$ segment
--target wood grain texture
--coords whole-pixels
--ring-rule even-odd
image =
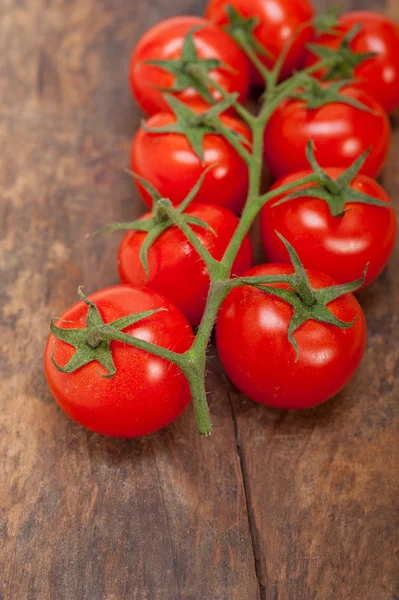
[[[216,358],[211,360],[208,380],[214,429],[212,438],[203,441],[196,435],[191,409],[166,430],[142,440],[122,441],[103,438],[85,431],[66,418],[56,406],[47,389],[41,363],[49,319],[74,301],[80,283],[89,291],[117,282],[115,263],[118,236],[85,240],[84,235],[108,222],[133,218],[143,210],[125,170],[131,139],[141,117],[130,96],[126,75],[130,53],[143,31],[162,18],[179,13],[202,13],[202,0],[158,0],[154,2],[114,0],[3,0],[0,6],[0,382],[0,459],[3,471],[0,484],[0,600],[392,600],[398,597],[396,545],[397,476],[397,401],[399,389],[398,306],[398,252],[380,280],[360,296],[369,324],[369,346],[360,371],[345,391],[324,406],[298,414],[266,409],[243,398],[223,376]],[[396,130],[383,182],[398,207],[399,181],[397,154],[399,135]],[[375,8],[399,19],[398,0],[346,1],[346,8]],[[324,7],[333,3],[320,0],[317,4]]]

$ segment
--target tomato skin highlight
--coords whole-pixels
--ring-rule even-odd
[[[185,37],[193,27],[199,27],[198,31],[194,33],[194,41],[199,58],[206,59],[217,59],[229,67],[220,67],[209,72],[210,76],[223,88],[229,93],[238,92],[240,102],[244,102],[248,96],[249,88],[249,75],[246,57],[235,42],[224,32],[211,23],[202,18],[193,16],[181,16],[165,20],[157,24],[144,34],[133,52],[130,64],[129,77],[132,93],[140,107],[146,114],[151,115],[161,111],[171,111],[162,95],[165,91],[156,88],[172,89],[175,80],[175,76],[157,66],[144,64],[150,60],[180,60]],[[180,92],[172,92],[178,99],[187,104],[202,109],[208,108],[209,105],[194,88],[187,88]],[[221,100],[221,93],[212,89],[212,95],[217,102]]]
[[[244,161],[235,150],[222,136],[215,134],[206,135],[203,142],[204,156],[203,165],[184,135],[172,133],[151,133],[140,128],[134,137],[131,153],[131,170],[150,182],[158,190],[162,197],[169,198],[174,205],[180,204],[195,185],[203,172],[210,165],[215,165],[207,174],[195,199],[196,203],[216,204],[227,208],[236,214],[240,213],[244,206],[248,190],[248,170]],[[233,117],[222,115],[221,122],[250,141],[252,136],[245,124]],[[177,122],[173,114],[166,113],[158,113],[145,122],[148,128],[155,128]],[[141,196],[148,207],[152,207],[152,199],[140,184],[136,182]]]
[[[292,307],[281,299],[249,286],[231,290],[220,309],[216,326],[216,340],[219,356],[226,373],[237,388],[249,398],[259,403],[282,409],[302,409],[321,404],[338,393],[349,381],[357,369],[364,353],[366,338],[366,325],[363,311],[353,295],[348,294],[331,302],[328,306],[337,317],[348,322],[357,319],[350,329],[340,329],[332,325],[307,320],[294,334],[299,350],[298,360],[287,335],[289,322],[293,312]],[[245,276],[269,275],[294,272],[291,265],[268,264],[255,267],[248,271]],[[312,271],[307,271],[313,289],[331,285],[334,281],[326,275]]]
[[[388,262],[394,247],[397,229],[396,216],[392,206],[391,200],[385,191],[376,181],[365,175],[357,175],[349,187],[388,203],[386,208],[352,202],[346,204],[344,216],[332,216],[327,203],[323,200],[306,196],[291,200],[278,206],[273,205],[285,196],[277,197],[265,205],[261,212],[261,238],[266,255],[271,262],[289,262],[289,257],[285,247],[275,232],[277,231],[294,245],[305,267],[324,272],[340,283],[348,283],[361,277],[366,264],[369,264],[363,288],[372,282],[382,271]],[[275,183],[271,189],[275,189],[282,185],[290,184],[312,173],[310,170],[288,175]],[[336,180],[344,171],[340,169],[327,168],[326,173]],[[300,185],[291,192],[301,189]]]
[[[185,315],[193,327],[198,326],[202,317],[209,288],[209,276],[204,262],[182,232],[174,225],[163,233],[152,246],[148,253],[149,274],[147,279],[138,254],[147,234],[143,232],[135,231],[127,232],[123,238],[118,252],[118,270],[122,283],[129,283],[135,285],[145,285],[170,299]],[[204,221],[214,230],[217,235],[202,227],[190,225],[201,242],[214,258],[221,259],[239,222],[238,218],[225,208],[213,205],[191,204],[185,212],[185,214],[194,216]],[[244,239],[232,268],[232,275],[240,275],[253,265],[253,253],[250,239],[248,234]]]
[[[343,103],[331,103],[316,109],[308,109],[303,101],[291,99],[282,103],[273,114],[265,130],[264,158],[274,178],[280,178],[290,173],[309,169],[309,164],[306,157],[306,146],[309,139],[314,141],[316,158],[321,167],[331,167],[348,168],[357,157],[372,146],[371,151],[360,172],[376,178],[383,168],[390,142],[390,130],[388,118],[382,107],[362,90],[349,86],[343,88],[341,93],[360,102],[377,113],[377,115]]]
[[[345,14],[340,17],[336,35],[322,34],[315,39],[314,43],[334,49],[339,47],[342,37],[357,25],[361,24],[362,28],[354,38],[350,44],[351,49],[357,53],[373,52],[378,55],[367,60],[355,68],[353,78],[357,80],[354,85],[365,91],[369,95],[381,104],[388,114],[392,113],[399,105],[399,26],[384,15],[369,11],[356,11]],[[311,66],[320,60],[309,49],[306,54],[305,65]],[[321,77],[326,71],[316,72],[316,76]]]
[[[105,369],[98,362],[92,362],[69,374],[59,373],[50,360],[53,352],[56,363],[64,366],[74,354],[74,348],[50,334],[46,346],[44,357],[45,374],[51,391],[59,406],[74,420],[88,429],[107,436],[131,438],[146,435],[164,427],[173,421],[184,411],[190,400],[190,392],[187,379],[176,365],[141,350],[116,341],[111,342],[112,354],[117,371],[111,379],[102,377],[97,373],[106,374]],[[110,322],[133,313],[162,308],[167,308],[127,328],[123,331],[180,353],[189,349],[194,339],[193,332],[184,316],[170,301],[151,290],[124,285],[104,288],[88,297],[96,304],[105,322]],[[70,307],[60,318],[73,323],[57,321],[58,326],[64,328],[85,328],[88,306],[81,301]]]
[[[287,42],[291,37],[291,46],[281,72],[282,79],[289,76],[293,70],[300,67],[305,55],[305,44],[311,40],[313,35],[313,29],[310,24],[315,14],[309,0],[210,0],[206,9],[206,17],[220,26],[227,24],[226,6],[231,5],[245,18],[255,17],[260,21],[254,30],[256,38],[272,56],[261,56],[261,60],[267,68],[272,69],[276,59],[281,53]],[[252,83],[256,86],[264,85],[263,81],[251,62],[250,67]]]

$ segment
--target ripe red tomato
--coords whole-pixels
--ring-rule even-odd
[[[345,213],[341,216],[332,216],[330,209],[324,200],[307,196],[305,190],[303,197],[293,199],[277,206],[273,205],[288,194],[277,197],[265,205],[261,212],[261,238],[268,259],[272,262],[288,262],[288,254],[284,245],[275,233],[277,231],[285,238],[294,245],[305,267],[324,272],[340,283],[347,283],[360,278],[367,262],[369,264],[364,285],[370,284],[382,271],[388,262],[394,246],[397,228],[395,215],[389,196],[376,181],[364,175],[357,175],[349,186],[362,193],[386,202],[388,208],[353,202],[348,202],[345,206]],[[287,175],[275,183],[272,190],[282,185],[290,184],[310,174],[311,170]],[[345,171],[340,169],[326,169],[327,174],[335,180]],[[301,190],[300,186],[291,191]]]
[[[162,95],[167,90],[171,90],[176,83],[176,75],[157,66],[145,64],[149,60],[176,60],[181,59],[185,37],[192,28],[198,27],[193,38],[198,57],[202,59],[216,59],[225,64],[207,72],[211,78],[220,86],[228,92],[238,92],[241,103],[247,98],[249,87],[249,75],[246,57],[237,45],[226,33],[204,19],[199,17],[189,16],[181,16],[160,22],[144,34],[134,51],[131,59],[129,76],[132,92],[143,111],[150,115],[160,111],[171,110]],[[193,87],[189,87],[175,94],[184,103],[204,109],[209,105]],[[212,96],[217,101],[221,99],[221,93],[215,90],[211,90]]]
[[[145,232],[133,231],[126,233],[119,248],[118,261],[118,269],[122,282],[137,285],[146,285],[169,298],[186,316],[193,328],[199,325],[204,309],[209,286],[209,276],[203,261],[182,232],[173,225],[161,235],[150,248],[148,255],[149,274],[147,279],[139,257],[140,249],[147,235]],[[217,233],[196,225],[190,225],[201,242],[214,258],[221,259],[239,222],[238,218],[225,208],[213,205],[193,204],[184,212],[205,221]],[[252,266],[252,248],[249,236],[246,236],[238,253],[232,269],[232,274],[240,275]]]
[[[309,320],[293,333],[300,352],[297,361],[294,348],[288,339],[288,325],[293,313],[292,307],[281,299],[249,286],[245,286],[231,290],[220,309],[216,326],[216,338],[219,355],[226,373],[240,391],[259,403],[283,409],[297,409],[318,405],[338,393],[349,381],[359,366],[364,351],[366,339],[366,325],[362,309],[352,294],[347,294],[328,304],[328,308],[341,320],[348,322],[356,319],[352,327],[344,330],[332,325]],[[255,267],[244,275],[274,275],[278,273],[293,273],[292,265],[267,264]],[[311,285],[315,289],[331,285],[334,281],[326,275],[312,271],[307,271]]]
[[[101,434],[118,437],[135,437],[145,435],[158,430],[172,422],[184,411],[190,400],[190,393],[187,380],[178,367],[165,360],[123,343],[115,341],[111,342],[112,355],[117,371],[112,378],[103,378],[97,373],[106,374],[106,370],[98,362],[92,362],[69,374],[60,373],[51,362],[52,353],[57,364],[64,366],[74,354],[74,348],[50,334],[45,350],[44,363],[46,376],[50,389],[60,407],[75,421],[87,428]],[[140,289],[125,285],[104,288],[88,297],[96,303],[104,322],[108,323],[131,314],[161,308],[165,309],[126,328],[124,332],[166,348],[182,353],[189,349],[194,339],[193,333],[185,317],[172,303],[155,292],[145,288]],[[65,320],[55,323],[62,328],[85,328],[88,306],[81,301],[68,309],[61,317]]]
[[[153,184],[162,196],[171,200],[174,205],[180,204],[197,182],[204,170],[211,164],[217,165],[208,172],[196,197],[195,202],[222,205],[236,214],[242,211],[246,198],[248,189],[248,170],[244,161],[224,138],[217,134],[206,134],[203,141],[204,155],[203,165],[184,135],[172,133],[152,133],[140,128],[133,141],[131,156],[131,170]],[[222,115],[220,118],[222,123],[250,141],[252,135],[246,125],[233,117]],[[164,126],[176,122],[175,116],[169,113],[158,113],[145,122],[148,128]],[[152,207],[152,199],[139,183],[137,184],[140,193],[147,206]]]
[[[309,140],[313,140],[315,145],[315,156],[321,166],[347,168],[359,155],[372,146],[372,149],[360,172],[375,178],[381,171],[389,148],[390,138],[390,131],[388,119],[382,107],[362,90],[348,86],[341,89],[341,94],[356,100],[376,112],[371,113],[343,103],[330,103],[316,109],[309,109],[303,100],[290,99],[281,104],[273,114],[266,128],[264,140],[264,158],[274,178],[280,178],[287,174],[308,169],[309,165],[306,156],[306,145]]]
[[[354,68],[353,78],[357,80],[355,84],[380,103],[389,114],[399,106],[399,29],[398,25],[385,16],[374,12],[364,11],[357,11],[344,14],[339,20],[339,24],[336,28],[336,34],[323,34],[316,39],[315,43],[334,49],[338,48],[343,36],[360,23],[362,27],[350,44],[351,49],[356,53],[365,53],[372,52],[377,55]],[[319,60],[309,49],[305,59],[306,66],[310,66]],[[322,76],[325,70],[317,75]]]
[[[262,62],[270,69],[288,42],[291,45],[282,69],[282,78],[289,76],[295,68],[300,67],[305,53],[305,44],[312,38],[313,32],[310,22],[315,15],[309,0],[210,0],[206,10],[206,17],[220,26],[228,22],[226,11],[226,6],[231,5],[245,18],[256,17],[259,21],[254,31],[256,38],[265,48],[271,56],[261,56]],[[256,70],[252,69],[252,82],[257,85],[261,84],[262,80]]]

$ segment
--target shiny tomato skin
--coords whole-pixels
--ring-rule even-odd
[[[315,147],[315,156],[322,167],[348,168],[359,155],[371,147],[371,151],[360,172],[373,177],[378,176],[383,167],[390,143],[390,130],[388,118],[382,107],[362,90],[349,86],[342,89],[343,94],[358,101],[375,112],[371,113],[343,103],[331,103],[316,109],[308,109],[302,100],[290,99],[282,103],[273,114],[265,130],[264,157],[273,177],[277,179],[294,172],[309,169],[309,164],[306,155],[306,145],[309,140],[313,140]]]
[[[366,325],[363,311],[353,295],[348,294],[331,302],[328,306],[337,317],[348,322],[356,319],[354,325],[347,329],[340,329],[332,325],[310,321],[303,324],[294,334],[300,352],[297,361],[295,351],[287,338],[288,325],[293,312],[292,307],[283,300],[252,287],[246,286],[230,291],[220,309],[216,326],[216,339],[218,352],[223,366],[228,376],[240,391],[256,402],[281,409],[301,409],[321,404],[339,392],[349,381],[357,369],[364,353],[366,338]],[[268,264],[255,267],[244,275],[270,275],[294,272],[291,265]],[[314,289],[330,285],[333,281],[329,276],[313,271],[307,271]]]
[[[148,254],[149,274],[147,279],[139,257],[139,252],[147,234],[143,232],[133,231],[126,233],[119,248],[118,259],[118,269],[122,282],[137,285],[145,285],[169,298],[185,315],[193,328],[199,325],[204,309],[209,287],[209,276],[204,263],[196,251],[180,230],[173,226],[166,230],[151,247]],[[214,258],[221,259],[239,222],[238,218],[228,210],[219,206],[200,204],[191,204],[185,213],[196,217],[207,223],[217,233],[195,225],[190,225],[201,242]],[[232,269],[232,275],[240,275],[253,265],[253,256],[250,238],[246,236],[238,253]]]
[[[399,105],[399,26],[394,22],[384,15],[369,11],[355,11],[343,15],[339,20],[335,35],[325,34],[321,35],[313,42],[331,48],[338,48],[343,36],[360,23],[362,27],[349,46],[357,53],[374,52],[376,56],[365,61],[355,68],[353,77],[357,80],[355,85],[363,90],[381,104],[388,114],[392,113]],[[319,60],[309,49],[304,60],[306,66],[310,66]],[[326,71],[321,71],[317,74],[320,78]]]
[[[396,216],[389,196],[376,181],[365,175],[357,175],[351,185],[353,189],[388,203],[386,208],[353,202],[346,204],[344,216],[332,216],[327,203],[323,200],[306,196],[291,200],[278,206],[273,205],[285,196],[280,196],[265,205],[261,212],[261,238],[266,255],[271,262],[288,262],[289,258],[285,247],[276,234],[276,230],[294,245],[305,267],[324,272],[340,283],[347,283],[360,278],[367,263],[368,267],[364,286],[368,285],[382,272],[390,257],[394,247],[397,229]],[[271,189],[292,183],[312,173],[304,171],[286,176],[275,183]],[[329,168],[325,170],[333,179],[337,179],[344,171],[340,169]],[[300,186],[292,190],[300,190]]]
[[[268,69],[272,68],[276,60],[289,40],[291,40],[291,45],[281,73],[282,78],[289,76],[293,70],[300,67],[305,55],[305,44],[312,40],[313,30],[310,23],[314,16],[314,12],[310,2],[305,0],[209,0],[206,11],[206,17],[220,26],[227,23],[226,6],[231,5],[245,18],[256,17],[259,22],[255,29],[255,35],[271,56],[261,56],[262,61]],[[263,81],[256,70],[251,65],[251,78],[254,85],[259,86]]]
[[[116,341],[111,342],[112,355],[117,371],[112,378],[103,378],[97,373],[106,374],[106,370],[97,362],[90,363],[70,374],[62,374],[52,365],[51,354],[60,366],[65,365],[74,353],[74,348],[50,334],[46,346],[44,358],[45,374],[51,391],[58,404],[70,417],[81,425],[100,434],[116,437],[132,438],[149,434],[164,427],[173,421],[184,411],[190,400],[190,393],[187,380],[178,367],[165,360],[138,349]],[[104,288],[88,297],[96,304],[105,322],[111,322],[126,315],[160,308],[165,309],[125,329],[124,332],[180,353],[189,349],[194,339],[193,332],[184,316],[170,301],[151,290],[145,288],[141,289],[126,285]],[[64,328],[84,328],[87,316],[87,306],[81,301],[69,308],[61,317],[65,321],[56,321],[58,326]]]
[[[161,111],[171,111],[163,96],[164,91],[173,87],[175,76],[157,66],[144,64],[150,60],[173,60],[180,59],[184,40],[188,32],[194,27],[200,27],[194,34],[194,41],[199,58],[206,59],[218,59],[227,66],[212,70],[208,73],[227,93],[238,92],[240,101],[244,102],[248,96],[249,86],[249,74],[246,57],[235,42],[223,31],[202,18],[194,16],[180,16],[162,21],[145,33],[134,50],[130,63],[129,78],[132,92],[138,104],[146,114],[151,115]],[[210,106],[193,87],[174,94],[177,98],[186,104],[204,109]],[[221,93],[213,89],[212,94],[215,100],[221,100]]]
[[[180,204],[198,181],[199,177],[209,165],[215,164],[215,167],[208,172],[195,199],[195,202],[221,205],[237,214],[241,212],[246,199],[248,188],[248,170],[244,161],[222,136],[215,134],[208,134],[203,138],[204,164],[196,155],[184,135],[172,133],[151,133],[140,128],[134,137],[131,153],[131,170],[152,183],[162,196],[170,199],[174,205]],[[233,117],[222,115],[221,122],[248,140],[252,138],[245,124]],[[168,113],[159,113],[146,121],[147,128],[167,125],[175,122],[175,117]],[[137,184],[140,194],[148,207],[152,207],[152,199],[139,183]]]

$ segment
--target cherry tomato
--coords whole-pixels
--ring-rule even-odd
[[[173,225],[165,231],[150,248],[148,255],[149,274],[147,279],[139,257],[139,253],[147,233],[135,231],[126,232],[119,249],[118,260],[119,273],[122,282],[137,285],[146,285],[169,298],[186,316],[193,327],[199,325],[204,309],[209,286],[209,276],[203,261],[182,232]],[[200,226],[190,225],[197,237],[214,258],[221,259],[238,224],[238,218],[225,208],[213,205],[193,204],[184,213],[194,216],[204,221],[213,229],[215,233]],[[250,239],[246,236],[238,253],[231,273],[239,275],[252,266],[252,249]]]
[[[291,44],[281,74],[282,78],[289,76],[295,68],[300,67],[305,54],[305,44],[312,39],[313,32],[310,22],[315,14],[309,0],[210,0],[206,10],[206,17],[220,26],[228,22],[226,11],[226,6],[231,5],[245,18],[257,18],[259,22],[254,31],[255,37],[266,50],[270,56],[261,56],[262,62],[270,69],[287,44]],[[252,80],[255,85],[260,85],[262,80],[257,72],[253,67],[252,72]]]
[[[131,154],[131,170],[153,184],[162,196],[168,198],[176,205],[180,204],[197,182],[206,167],[212,164],[217,165],[208,172],[196,197],[196,202],[217,204],[225,207],[237,214],[243,209],[248,189],[248,170],[244,161],[224,138],[217,134],[206,134],[203,141],[204,155],[203,165],[184,135],[172,133],[152,133],[140,128],[134,138]],[[221,115],[221,122],[247,139],[251,139],[249,129],[237,119],[226,115]],[[164,126],[176,122],[175,116],[169,113],[158,113],[145,122],[148,128]],[[152,207],[152,199],[139,183],[138,190],[147,206]]]
[[[363,53],[374,52],[376,56],[366,60],[355,68],[353,78],[357,80],[355,85],[363,90],[382,105],[389,114],[399,106],[399,29],[398,25],[385,16],[374,12],[364,11],[357,11],[344,14],[339,20],[339,25],[335,28],[336,34],[323,34],[316,39],[315,43],[334,49],[339,47],[342,37],[357,25],[361,24],[361,29],[350,43],[351,49],[356,53]],[[309,50],[305,59],[305,65],[309,66],[320,60]],[[318,73],[319,77],[325,74],[325,70]]]
[[[269,295],[253,287],[245,286],[231,290],[220,309],[216,326],[216,338],[219,355],[226,373],[239,390],[253,400],[274,407],[286,409],[298,409],[318,405],[338,393],[349,381],[359,366],[364,351],[366,339],[366,325],[362,309],[352,294],[347,294],[328,304],[328,308],[340,319],[347,322],[355,321],[352,327],[344,330],[332,325],[309,320],[297,329],[294,336],[299,352],[298,359],[292,345],[288,339],[288,326],[293,313],[291,305],[276,296]],[[273,275],[294,272],[291,265],[268,264],[255,267],[248,271],[245,276]],[[312,287],[316,289],[331,285],[334,281],[326,275],[313,271],[307,271]]]
[[[345,214],[333,217],[327,203],[324,200],[307,196],[305,190],[303,197],[290,200],[285,203],[275,206],[286,194],[278,197],[266,204],[261,213],[261,238],[268,259],[272,262],[288,262],[288,254],[284,245],[275,233],[277,231],[294,245],[305,267],[324,272],[340,283],[347,283],[360,278],[367,262],[369,264],[364,285],[370,284],[382,271],[388,262],[394,246],[397,228],[395,215],[389,196],[376,181],[364,175],[357,175],[349,187],[387,203],[387,208],[354,202],[348,202],[345,206]],[[310,174],[311,170],[287,175],[275,183],[272,189],[292,183]],[[327,174],[335,180],[343,173],[342,169],[326,169]],[[301,190],[300,186],[291,191]]]
[[[178,367],[171,363],[141,350],[117,341],[111,341],[112,356],[116,367],[116,374],[110,378],[100,377],[108,372],[99,363],[91,362],[69,374],[60,373],[53,364],[51,359],[52,353],[57,364],[64,366],[74,354],[73,347],[50,334],[45,350],[44,361],[46,377],[51,391],[60,407],[75,421],[87,428],[101,434],[118,437],[135,437],[145,435],[158,430],[172,422],[184,411],[190,400],[190,393],[187,380]],[[181,353],[189,349],[194,339],[193,333],[185,317],[170,301],[150,289],[121,285],[103,289],[89,296],[90,300],[96,303],[104,322],[108,323],[131,314],[161,308],[165,309],[126,328],[124,332],[139,338]],[[61,328],[85,328],[88,306],[81,301],[68,309],[57,324]]]
[[[306,158],[306,145],[310,139],[314,141],[316,158],[322,167],[334,167],[347,168],[362,153],[372,146],[372,149],[360,172],[375,178],[381,171],[388,151],[390,140],[390,131],[388,119],[382,107],[362,90],[348,86],[341,89],[341,94],[354,99],[375,112],[371,113],[343,103],[330,103],[316,109],[309,109],[303,100],[290,99],[281,104],[273,114],[265,130],[264,157],[274,178],[280,178],[287,174],[308,169],[309,164]]]
[[[182,52],[185,39],[188,32],[194,28],[199,27],[192,36],[199,59],[217,59],[224,65],[208,71],[211,78],[227,92],[238,92],[240,101],[244,102],[247,97],[249,88],[249,75],[246,57],[232,39],[223,31],[202,18],[193,16],[181,16],[160,22],[144,34],[134,51],[131,59],[129,76],[132,92],[138,103],[145,113],[151,115],[157,112],[170,110],[163,97],[164,92],[172,89],[176,81],[175,75],[157,66],[146,64],[146,61],[157,60],[176,60],[182,58]],[[175,94],[182,102],[202,108],[210,106],[193,87],[189,87]],[[211,89],[214,100],[218,101],[222,98],[219,91]]]

